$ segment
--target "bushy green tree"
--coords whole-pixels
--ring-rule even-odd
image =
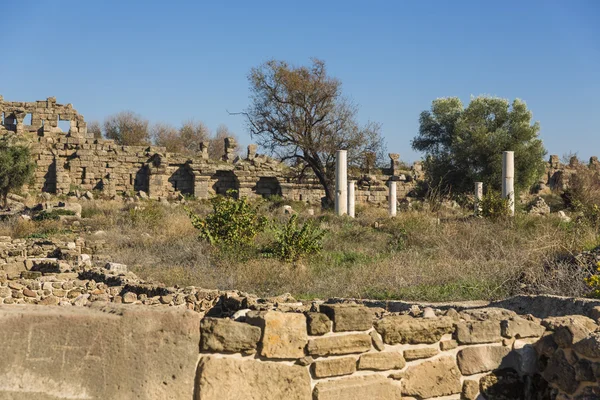
[[[489,188],[497,190],[501,188],[502,151],[515,151],[515,183],[517,191],[530,188],[540,178],[544,171],[544,157],[546,153],[542,142],[538,137],[540,127],[538,122],[532,123],[532,114],[523,101],[516,99],[511,103],[506,99],[484,96],[480,96],[472,99],[467,107],[456,97],[435,99],[432,103],[431,110],[421,112],[419,134],[412,140],[412,147],[416,150],[424,152],[426,156],[424,166],[429,184],[448,192],[459,193],[472,192],[474,182],[481,181]]]
[[[11,145],[0,142],[0,204],[3,208],[7,206],[7,198],[10,191],[19,189],[32,178],[35,166],[28,148],[20,145]]]

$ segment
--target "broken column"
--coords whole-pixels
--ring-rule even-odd
[[[336,153],[336,174],[335,197],[335,213],[339,216],[347,214],[348,201],[347,184],[347,150],[338,150]]]
[[[355,185],[356,181],[355,180],[352,180],[348,181],[348,215],[353,218],[355,217]]]
[[[224,139],[224,143],[225,153],[223,157],[223,160],[227,162],[232,162],[235,160],[236,156],[236,151],[237,145],[236,140],[232,137],[228,137]]]
[[[255,144],[249,144],[247,148],[247,159],[250,160],[254,160],[255,156],[256,158],[257,150],[257,145]]]
[[[475,182],[475,186],[474,207],[474,212],[475,216],[480,216],[482,211],[481,206],[481,201],[483,197],[483,183],[481,182]]]
[[[391,163],[391,175],[396,176],[399,174],[400,168],[399,156],[401,156],[397,153],[389,153],[388,155],[390,159]]]
[[[396,216],[397,212],[397,185],[396,180],[390,179],[392,180],[388,181],[389,185],[389,213],[390,217],[392,217]]]
[[[502,176],[502,198],[508,199],[509,215],[514,216],[515,206],[514,178],[514,151],[503,151]]]
[[[210,159],[209,158],[209,154],[208,152],[209,146],[209,142],[207,141],[202,141],[201,143],[200,141],[199,151],[201,159],[206,160]]]

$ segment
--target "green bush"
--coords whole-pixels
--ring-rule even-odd
[[[508,199],[503,199],[500,194],[501,193],[491,190],[485,193],[480,203],[481,211],[482,209],[481,215],[486,218],[495,219],[509,215],[509,203]]]
[[[55,220],[59,220],[61,216],[73,216],[77,214],[71,210],[59,209],[55,209],[51,211],[42,211],[37,214],[32,218],[34,221]]]
[[[311,220],[307,221],[299,227],[297,214],[293,214],[280,231],[278,232],[276,241],[268,252],[285,262],[297,261],[306,255],[319,253],[322,249],[322,240],[326,232]]]
[[[10,191],[18,190],[26,183],[32,180],[35,167],[32,157],[28,148],[24,146],[14,145],[10,145],[3,140],[0,143],[0,207],[7,207],[7,196]]]
[[[186,209],[190,217],[192,224],[199,232],[199,237],[214,245],[222,244],[235,245],[247,245],[251,243],[259,232],[263,231],[267,222],[266,218],[258,216],[257,209],[250,204],[246,198],[236,199],[232,196],[218,196],[210,200],[213,210],[206,218],[202,218],[194,213],[190,210]]]

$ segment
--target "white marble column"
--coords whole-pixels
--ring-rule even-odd
[[[480,216],[482,211],[481,208],[481,201],[483,197],[483,183],[481,182],[475,182],[474,204],[474,212],[475,216]]]
[[[338,150],[336,153],[336,174],[335,197],[335,213],[339,216],[347,214],[348,201],[347,190],[347,150]]]
[[[353,218],[355,217],[355,185],[356,181],[352,180],[351,180],[349,181],[348,182],[348,193],[347,191],[348,199],[348,215]]]
[[[502,198],[508,199],[509,205],[509,211],[511,216],[514,215],[515,209],[515,203],[514,180],[514,151],[503,151],[502,176]]]
[[[397,186],[397,182],[393,180],[391,180],[387,183],[389,183],[389,215],[392,217],[396,216],[397,212],[397,192],[396,190]]]

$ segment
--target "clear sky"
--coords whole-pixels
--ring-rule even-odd
[[[577,152],[583,160],[600,153],[600,0],[549,1],[300,1],[132,1],[0,0],[1,20],[0,94],[8,101],[33,101],[56,95],[58,103],[70,103],[91,122],[127,108],[151,120],[176,124],[191,118],[205,122],[213,131],[222,122],[238,134],[243,145],[251,142],[242,117],[228,115],[227,111],[240,111],[249,105],[248,70],[271,58],[307,65],[311,56],[325,60],[330,74],[342,80],[344,93],[360,105],[359,120],[381,122],[389,152],[400,152],[402,160],[413,161],[421,156],[410,149],[410,141],[418,131],[418,116],[437,97],[458,96],[467,104],[471,95],[486,94],[525,100],[542,127],[541,136],[550,154]]]

